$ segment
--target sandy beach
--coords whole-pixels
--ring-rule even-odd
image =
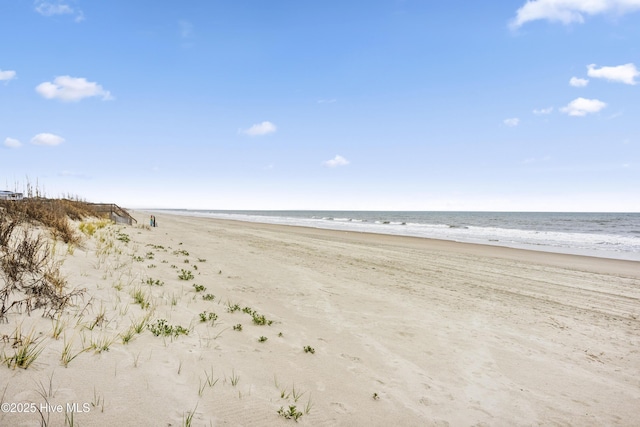
[[[40,353],[27,369],[0,366],[0,426],[60,425],[103,426],[115,424],[149,426],[296,425],[323,426],[424,426],[637,425],[640,418],[640,263],[423,239],[186,217],[155,213],[159,227],[149,228],[149,212],[131,212],[138,220],[138,226],[111,225],[85,237],[81,246],[56,245],[55,249],[70,288],[86,288],[86,294],[54,321],[39,314],[12,314],[0,327],[0,354],[12,355],[16,331],[35,334]]]

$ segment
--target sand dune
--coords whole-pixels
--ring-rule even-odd
[[[113,424],[158,426],[199,425],[294,425],[285,415],[299,414],[298,424],[315,426],[536,425],[638,425],[640,402],[640,263],[574,256],[393,236],[385,236],[156,214],[159,228],[113,226],[100,230],[72,252],[62,245],[56,246],[71,287],[88,288],[85,297],[58,319],[59,338],[52,337],[56,323],[38,315],[11,315],[8,322],[0,325],[0,353],[13,354],[11,339],[17,327],[37,334],[42,352],[28,369],[0,367],[2,409],[28,409],[26,413],[0,412],[0,425],[65,425],[100,426]],[[168,325],[185,327],[189,335],[154,336],[149,327],[163,318]],[[66,346],[72,358],[65,367],[61,357]],[[146,224],[147,213],[135,212],[140,224]],[[139,333],[126,333],[133,326],[142,326]],[[34,403],[41,412],[29,413]]]

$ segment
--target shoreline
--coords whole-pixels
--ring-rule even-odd
[[[609,274],[621,273],[638,276],[640,269],[640,261],[634,260],[540,250],[507,246],[485,243],[463,242],[458,241],[425,237],[344,230],[297,225],[289,225],[266,223],[233,219],[225,219],[202,216],[194,216],[177,213],[159,213],[164,216],[189,218],[208,221],[209,220],[220,223],[241,224],[251,229],[268,228],[275,230],[297,229],[307,231],[308,235],[320,236],[324,234],[338,238],[348,236],[355,240],[360,240],[367,243],[374,243],[381,240],[393,244],[409,243],[416,248],[436,248],[440,250],[457,250],[461,249],[477,255],[488,254],[506,259],[517,260],[525,259],[557,266],[567,266],[568,264],[594,272],[603,269]],[[157,214],[162,211],[144,210],[132,210],[132,212],[144,214]],[[599,265],[593,268],[594,263]]]
[[[503,247],[543,252],[558,253],[586,256],[590,257],[616,259],[640,262],[640,252],[634,251],[616,251],[603,249],[599,247],[588,248],[561,244],[563,240],[552,240],[546,244],[534,241],[513,241],[505,236],[495,235],[482,237],[475,235],[456,235],[438,236],[441,229],[437,227],[425,234],[425,230],[414,229],[409,233],[405,228],[430,224],[412,224],[402,223],[401,227],[396,229],[385,229],[384,227],[397,227],[399,223],[392,222],[391,225],[384,225],[379,229],[356,229],[363,224],[374,224],[369,222],[331,221],[314,222],[319,218],[295,217],[282,217],[267,215],[255,215],[244,218],[240,217],[219,217],[216,210],[209,216],[208,211],[166,210],[158,210],[147,210],[147,212],[156,212],[173,215],[236,221],[267,224],[297,226],[328,230],[349,231],[365,233],[413,237]],[[544,233],[558,233],[578,236],[584,233],[554,230],[544,230]],[[536,230],[513,228],[497,228],[505,232],[515,230],[521,232],[530,233]],[[482,226],[459,226],[449,225],[450,229],[484,228]],[[610,240],[615,237],[625,240],[624,236],[605,235],[602,236]],[[348,215],[353,212],[328,212]],[[587,233],[583,235],[593,237],[597,234]],[[380,214],[393,213],[395,212],[380,212]],[[562,213],[542,213],[546,214],[564,214]],[[312,221],[307,224],[302,222]],[[351,225],[356,224],[356,228]]]

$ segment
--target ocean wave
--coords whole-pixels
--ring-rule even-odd
[[[512,228],[496,226],[497,222],[491,219],[482,218],[487,226],[465,225],[458,223],[409,221],[390,215],[386,218],[371,218],[375,213],[370,214],[368,220],[365,215],[326,215],[289,216],[283,215],[262,215],[251,213],[200,212],[195,215],[258,222],[373,233],[390,234],[487,244],[525,248],[530,247],[539,250],[547,250],[607,257],[640,260],[640,231],[636,229],[629,230],[626,234],[605,233],[595,232],[601,227],[592,227],[589,232],[555,231],[542,229],[551,221],[547,218],[539,218],[539,229],[535,229],[536,224],[526,223],[530,229],[516,228],[516,224],[525,223],[519,217],[507,224]],[[182,211],[181,214],[194,215],[194,211]],[[403,214],[408,219],[409,215]]]

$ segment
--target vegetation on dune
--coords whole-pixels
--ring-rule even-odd
[[[66,243],[76,244],[80,242],[80,237],[76,232],[69,222],[69,220],[81,220],[88,217],[95,217],[96,213],[91,207],[91,205],[85,202],[65,199],[29,198],[18,201],[0,201],[0,208],[2,208],[3,215],[21,223],[27,223],[33,225],[42,226],[49,230],[55,239],[61,240]]]
[[[46,230],[50,232],[55,240],[59,239],[68,244],[77,244],[81,240],[70,224],[69,219],[80,219],[95,215],[85,202],[57,199],[31,198],[19,201],[0,201],[0,321],[5,320],[8,313],[12,310],[29,313],[35,309],[44,308],[43,315],[53,317],[64,309],[74,298],[82,295],[84,290],[68,290],[66,281],[60,273],[60,263],[55,261],[52,243],[41,231]]]

